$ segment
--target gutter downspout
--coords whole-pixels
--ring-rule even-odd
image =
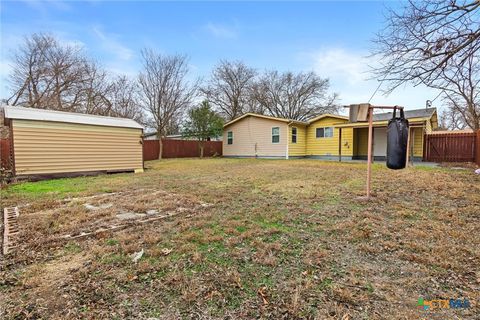
[[[289,158],[289,142],[290,136],[289,138],[290,130],[290,124],[293,122],[289,122],[287,125],[286,146],[286,154],[285,159],[288,160]]]

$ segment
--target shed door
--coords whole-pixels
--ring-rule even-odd
[[[386,155],[387,143],[387,129],[385,128],[375,128],[374,131],[374,141],[373,145],[374,149],[374,156],[381,156],[385,157]]]

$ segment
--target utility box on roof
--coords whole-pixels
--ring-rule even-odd
[[[143,170],[143,150],[142,145],[143,127],[135,121],[130,119],[99,116],[20,107],[4,106],[5,125],[9,126],[11,151],[13,162],[13,168],[15,175],[43,175],[102,171],[106,172],[121,171],[134,171]]]

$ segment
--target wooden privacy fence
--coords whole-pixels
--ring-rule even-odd
[[[476,132],[467,133],[463,133],[426,134],[424,140],[424,161],[439,162],[477,162],[480,166],[480,130]]]
[[[162,158],[175,158],[196,157],[200,157],[200,147],[198,141],[188,140],[184,140],[162,139],[163,147]],[[159,140],[144,140],[143,145],[144,161],[158,159],[159,151]],[[204,157],[210,157],[216,155],[222,155],[222,141],[206,141],[204,144]]]
[[[479,167],[480,165],[480,130],[477,130],[476,145],[476,162]]]
[[[10,158],[10,140],[8,139],[0,139],[0,166],[5,169],[11,169]]]

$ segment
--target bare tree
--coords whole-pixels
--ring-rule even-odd
[[[463,64],[478,51],[480,44],[480,21],[478,17],[480,6],[480,2],[473,0],[454,1],[432,0],[418,1],[411,0],[398,12],[390,9],[385,27],[374,40],[375,46],[373,53],[382,65],[374,70],[375,75],[388,81],[390,91],[407,82],[411,82],[417,85],[422,84],[429,86],[442,77],[443,70]]]
[[[111,81],[108,74],[94,62],[86,62],[83,67],[83,75],[82,80],[76,83],[78,91],[77,96],[80,103],[80,106],[77,111],[89,114],[94,114],[108,116],[113,115],[113,105],[109,98],[113,92],[115,83]]]
[[[113,116],[133,119],[140,123],[144,123],[145,120],[143,111],[139,103],[139,95],[137,83],[134,80],[130,79],[126,76],[119,76],[112,82],[111,90],[108,99],[111,106],[110,116]]]
[[[204,93],[209,101],[226,120],[229,121],[243,114],[244,112],[249,111],[250,92],[256,73],[255,69],[249,67],[239,61],[231,62],[223,60],[216,66],[212,72],[211,78],[205,87],[201,88],[202,93]]]
[[[329,84],[329,80],[321,78],[313,72],[295,74],[291,72],[280,73],[277,71],[269,71],[262,76],[254,87],[254,97],[262,108],[269,114],[273,116],[297,120],[305,120],[319,113],[336,112],[338,107],[335,103],[337,99],[337,94],[328,95]]]
[[[113,87],[107,72],[94,61],[87,58],[80,47],[62,44],[49,34],[33,34],[25,39],[24,44],[19,47],[14,56],[13,70],[10,76],[10,83],[13,94],[7,102],[11,104],[46,109],[104,115],[110,115],[112,106],[108,98]]]
[[[143,63],[143,70],[139,73],[140,96],[140,102],[142,107],[150,117],[149,125],[156,129],[160,148],[159,158],[162,157],[163,146],[161,140],[167,134],[167,130],[171,128],[188,107],[191,105],[196,93],[197,84],[190,84],[187,80],[187,76],[189,71],[187,56],[179,55],[166,56],[159,54],[152,50],[146,49],[142,51]]]
[[[43,34],[34,34],[25,39],[24,45],[19,48],[14,57],[13,71],[10,78],[12,88],[14,92],[8,103],[30,106],[38,108],[47,108],[51,109],[73,111],[77,109],[80,103],[80,93],[78,88],[79,84],[85,81],[85,70],[86,60],[81,54],[81,49],[73,46],[60,45],[56,39],[49,35]]]
[[[467,62],[460,65],[454,65],[453,70],[446,69],[442,71],[441,78],[431,86],[442,90],[444,94],[443,100],[448,108],[449,117],[452,127],[462,129],[467,126],[474,130],[480,129],[480,69],[479,60],[477,54],[467,57]]]
[[[269,112],[261,102],[260,104],[260,99],[257,99],[258,96],[262,89],[261,84],[257,81],[256,81],[251,85],[247,99],[246,107],[243,113],[248,112],[264,115],[269,114]]]
[[[422,84],[432,88],[440,89],[451,114],[447,118],[453,120],[453,128],[466,125],[475,130],[480,128],[479,82],[480,76],[479,62],[480,34],[480,2],[472,0],[454,1],[431,0],[419,1],[410,0],[401,11],[397,12],[390,9],[386,27],[375,39],[376,48],[372,54],[378,58],[380,65],[372,70],[376,77],[389,83],[388,87],[384,91],[388,94],[402,84],[409,83],[416,85]],[[457,122],[462,120],[463,124]]]
[[[461,116],[461,115],[450,108],[444,110],[440,113],[439,120],[439,129],[444,130],[462,130],[466,128],[466,125]]]

